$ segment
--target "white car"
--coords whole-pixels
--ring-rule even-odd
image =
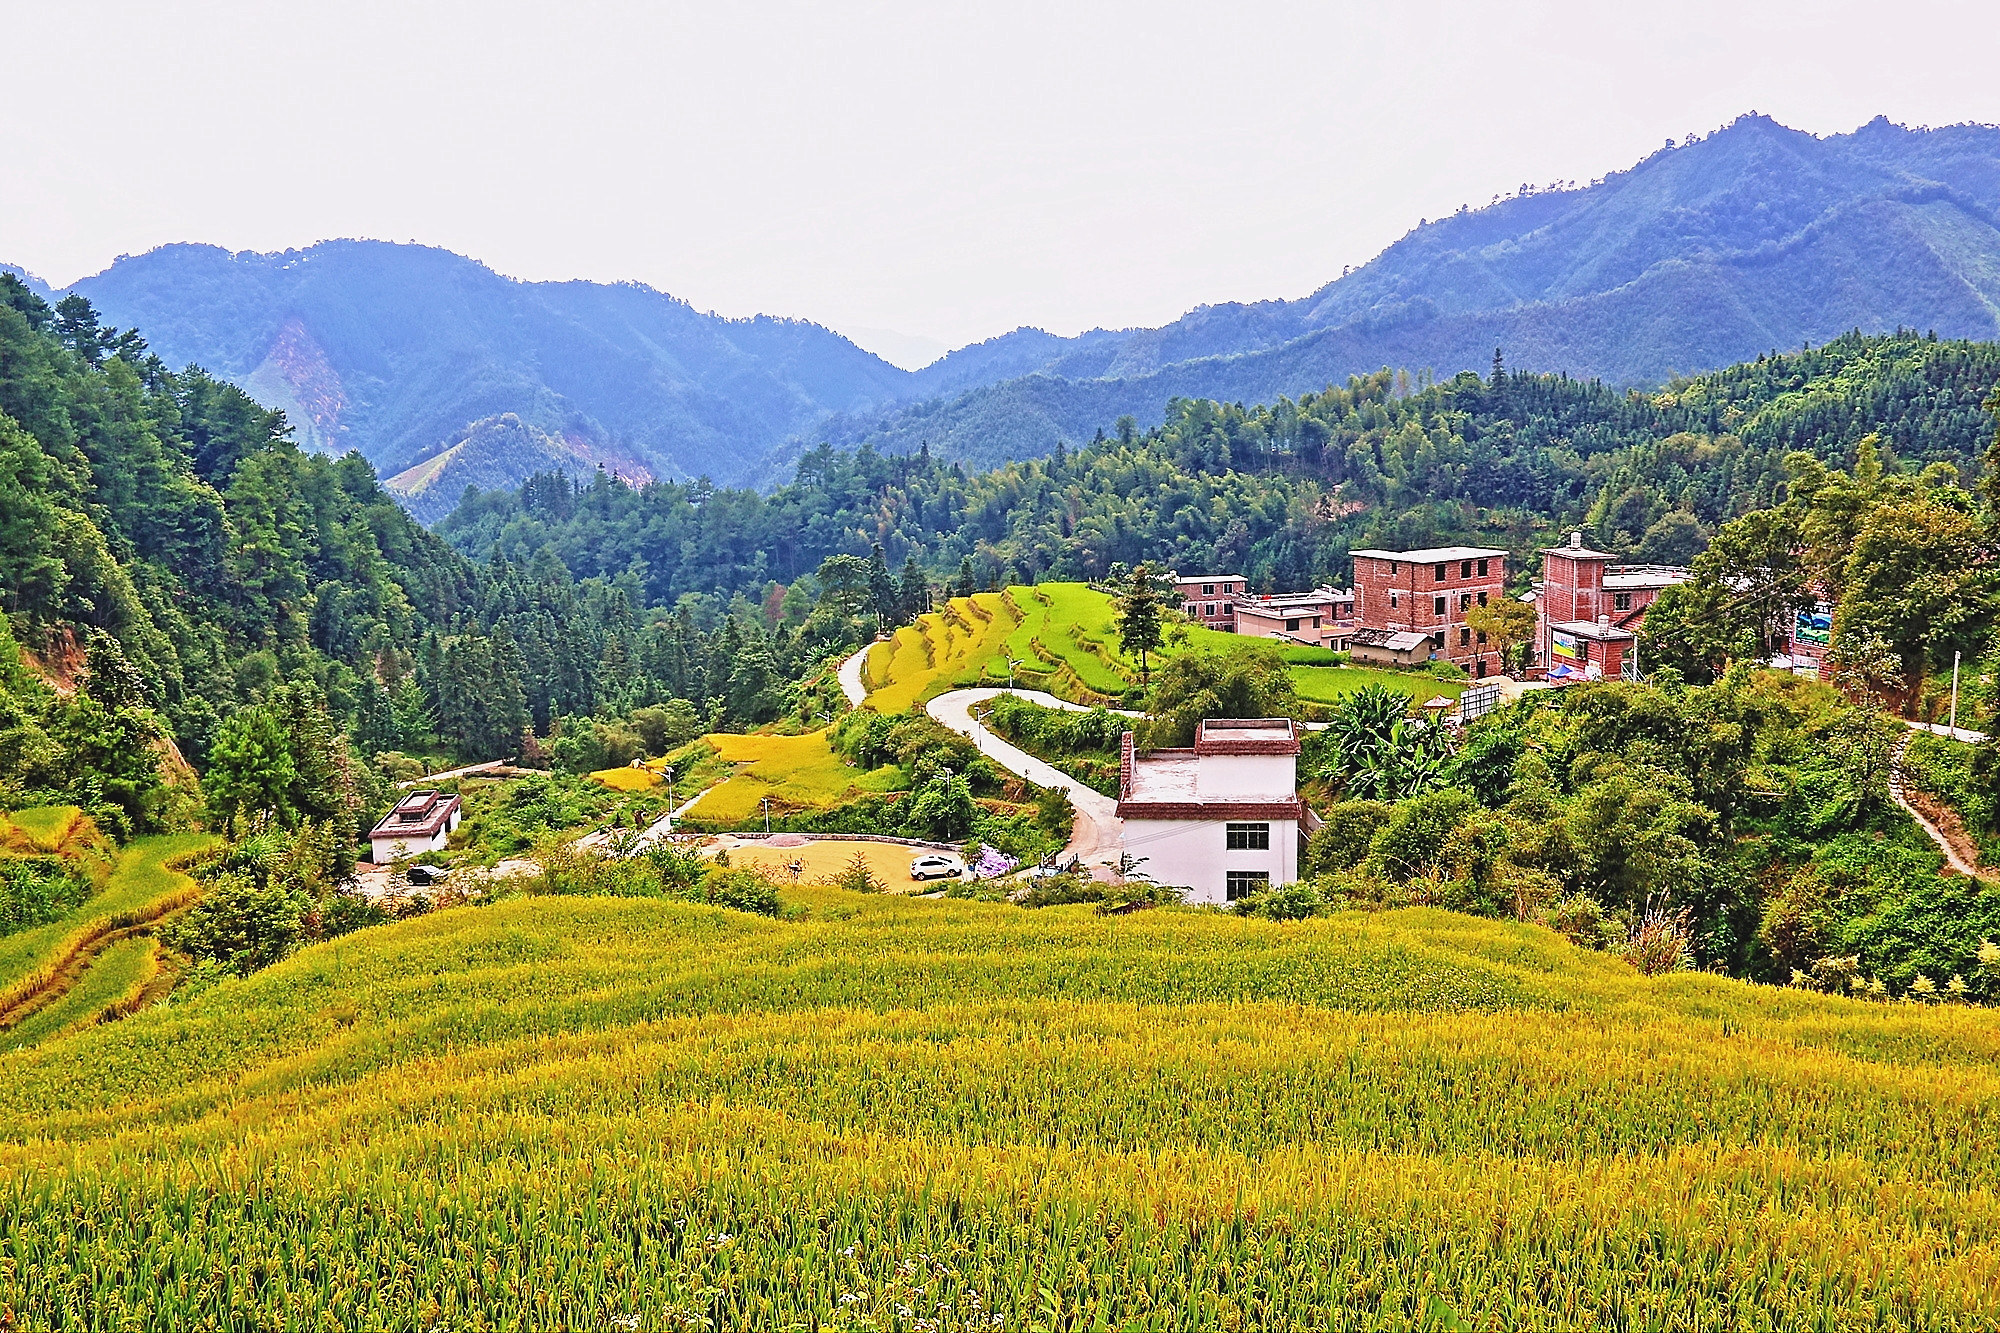
[[[928,854],[914,858],[909,869],[912,880],[923,881],[935,878],[954,878],[962,876],[966,870],[966,865],[959,856],[947,854]]]

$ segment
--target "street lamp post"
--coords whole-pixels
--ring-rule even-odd
[[[770,814],[769,809],[770,801],[770,797],[765,797],[759,802],[763,810],[764,820],[764,833],[770,833]]]
[[[1009,690],[1012,691],[1015,687],[1015,669],[1025,659],[1017,659],[1008,654],[1006,658],[1009,672]]]
[[[1956,722],[1958,698],[1958,688],[1960,661],[1963,653],[1959,650],[1955,650],[1952,680],[1950,715],[1950,727],[1953,740],[1957,739],[1956,733],[1957,729]]]
[[[675,796],[673,785],[674,770],[672,765],[665,765],[664,770],[667,791],[666,826],[666,835],[671,837],[673,830],[672,822]]]

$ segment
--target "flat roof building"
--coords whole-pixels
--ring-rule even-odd
[[[1194,746],[1137,754],[1130,731],[1123,738],[1118,815],[1123,822],[1123,846],[1129,854],[1144,858],[1146,871],[1158,882],[1188,887],[1190,903],[1224,903],[1297,879],[1300,830],[1307,816],[1297,792],[1296,767],[1300,746],[1292,718],[1206,719],[1200,724]]]

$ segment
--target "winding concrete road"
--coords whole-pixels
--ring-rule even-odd
[[[1011,772],[1040,787],[1058,787],[1068,795],[1077,816],[1066,851],[1090,865],[1115,865],[1123,851],[1122,821],[1117,817],[1115,800],[1100,793],[996,735],[973,716],[973,708],[997,696],[1010,693],[1040,706],[1073,711],[1090,710],[1043,692],[1001,688],[961,689],[935,697],[925,707],[929,715],[946,727],[972,740],[980,752]]]
[[[850,706],[859,707],[865,702],[867,691],[862,676],[863,667],[868,653],[875,644],[871,643],[864,646],[843,662],[837,670],[837,677]]]
[[[1960,875],[1975,879],[1979,876],[1977,868],[1967,862],[1943,831],[1906,798],[1902,758],[1911,738],[1907,733],[1892,753],[1888,786],[1889,794],[1893,802],[1907,813],[1931,839],[1944,855],[1949,866]],[[1939,734],[1949,734],[1948,729],[1927,727],[1922,724],[1908,723],[1912,730],[1933,730]]]

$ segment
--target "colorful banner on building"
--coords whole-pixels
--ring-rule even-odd
[[[1581,666],[1586,655],[1576,636],[1558,631],[1552,631],[1552,664]]]
[[[1831,613],[1823,608],[1812,611],[1801,611],[1797,613],[1793,639],[1795,643],[1823,649],[1829,644],[1831,632]]]

